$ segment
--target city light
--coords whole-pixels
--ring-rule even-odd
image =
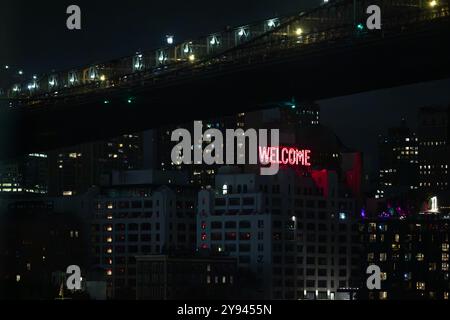
[[[23,75],[23,71],[21,70],[19,70],[18,73],[19,75]]]
[[[100,81],[105,81],[106,80],[106,76],[105,75],[101,75],[100,77]]]
[[[172,45],[174,42],[174,37],[171,35],[167,35],[166,38],[167,44]]]
[[[438,201],[437,197],[435,196],[430,199],[431,205],[430,213],[431,212],[439,212]]]
[[[437,1],[435,0],[433,0],[429,2],[429,6],[433,8],[434,7],[437,5]]]
[[[303,31],[301,28],[297,28],[295,31],[295,34],[298,36],[302,35]]]
[[[195,60],[195,56],[196,55],[192,54],[190,55],[189,56],[189,61],[194,62]]]
[[[239,37],[247,37],[248,33],[246,31],[244,27],[243,27],[239,29],[238,33]]]
[[[6,64],[4,68],[7,70],[9,69],[9,66],[7,65]]]
[[[357,24],[356,28],[360,31],[361,31],[365,28],[364,27],[362,23],[358,23],[360,24]]]
[[[268,28],[272,28],[276,27],[277,21],[277,19],[272,19],[268,20],[267,24]]]

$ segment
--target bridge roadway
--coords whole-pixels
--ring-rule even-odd
[[[258,54],[237,56],[231,61],[216,65],[212,68],[181,70],[173,78],[167,77],[164,81],[148,83],[144,80],[131,86],[67,98],[57,99],[36,107],[14,108],[4,111],[0,115],[0,159],[6,159],[33,152],[39,152],[152,128],[162,124],[177,123],[256,110],[271,102],[286,101],[294,96],[299,100],[316,100],[425,81],[450,77],[450,21],[447,17],[431,23],[419,23],[399,32],[388,34],[373,32],[363,37],[350,37],[340,41],[329,41],[299,49],[280,50],[269,55],[263,50]]]

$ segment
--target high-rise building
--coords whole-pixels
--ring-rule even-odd
[[[144,167],[163,171],[168,170],[186,170],[185,166],[172,163],[171,155],[173,147],[178,143],[171,141],[172,132],[180,127],[190,132],[192,137],[194,137],[194,131],[193,122],[177,125],[168,125],[164,126],[144,132]],[[219,129],[224,135],[226,129],[234,129],[243,128],[245,124],[245,113],[240,113],[235,115],[222,117],[219,119],[210,119],[202,121],[202,132],[211,129]],[[190,183],[200,186],[213,184],[214,176],[219,166],[217,165],[194,164],[188,171]],[[192,141],[192,144],[197,143],[201,143],[204,147],[209,143],[196,142]]]
[[[242,173],[236,167],[224,167],[216,176],[214,188],[201,190],[198,195],[197,236],[198,248],[209,249],[213,252],[226,252],[238,259],[239,272],[249,272],[249,278],[254,278],[254,289],[247,298],[286,299],[341,299],[350,298],[345,293],[339,293],[337,289],[355,285],[360,272],[359,258],[358,213],[357,204],[349,189],[339,183],[336,172],[323,170],[300,174],[294,170],[285,168],[275,176],[262,176],[251,173]]]
[[[49,157],[49,194],[53,196],[71,196],[84,193],[93,186],[106,185],[110,183],[110,175],[113,170],[134,170],[142,168],[143,151],[142,150],[142,134],[126,134],[106,141],[93,142],[52,151],[48,153]]]
[[[148,171],[134,171],[117,174],[113,177],[113,186],[106,188],[102,188],[94,201],[94,210],[92,220],[92,232],[93,266],[103,269],[107,277],[108,293],[109,297],[122,298],[135,297],[136,283],[136,255],[159,254],[173,252],[194,252],[196,241],[196,226],[195,211],[197,190],[188,184],[187,176],[180,172],[161,172],[150,170]]]
[[[0,164],[0,194],[6,195],[19,194],[47,194],[48,188],[48,161],[47,154],[38,153],[34,153],[22,157],[16,160],[4,162]]]
[[[419,188],[424,191],[434,192],[449,189],[450,181],[450,175],[449,171],[450,161],[450,106],[446,107],[424,107],[419,110],[418,136],[420,141],[419,148]]]
[[[418,180],[419,164],[419,140],[417,136],[407,125],[404,118],[399,127],[389,128],[386,136],[380,135],[378,143],[379,151],[379,183],[375,197],[380,198],[397,196],[413,190],[417,190],[419,184]]]

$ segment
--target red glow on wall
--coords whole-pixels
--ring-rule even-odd
[[[311,176],[313,179],[317,187],[323,190],[324,197],[328,197],[329,191],[329,189],[328,170],[324,169],[322,170],[312,170],[311,172]]]
[[[260,163],[265,164],[295,165],[306,166],[311,166],[310,160],[311,158],[311,150],[303,149],[299,149],[292,147],[263,147],[259,146],[259,157]]]
[[[350,165],[348,169],[345,173],[346,184],[352,191],[355,196],[360,196],[361,194],[362,169],[362,159],[360,153],[354,153],[349,155],[349,159]]]

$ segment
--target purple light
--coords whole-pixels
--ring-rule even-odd
[[[366,217],[365,209],[363,208],[361,208],[361,217],[364,218]]]

